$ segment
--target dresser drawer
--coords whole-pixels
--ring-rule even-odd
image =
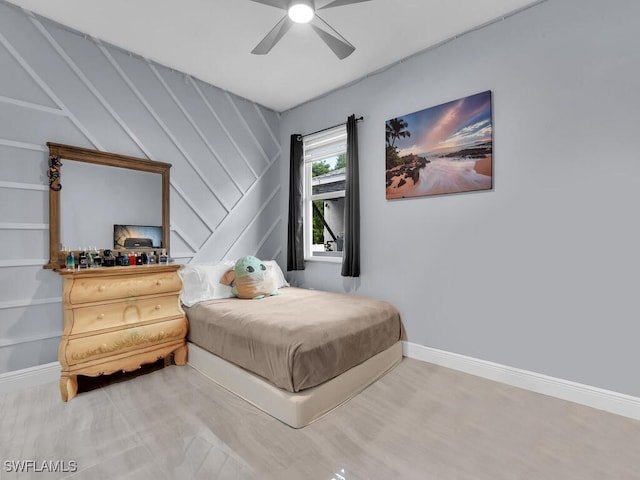
[[[78,278],[74,281],[69,294],[69,302],[74,305],[92,302],[100,302],[110,300],[134,298],[139,296],[175,292],[180,292],[182,285],[180,277],[174,272],[164,272],[135,275]]]
[[[73,320],[70,335],[98,331],[117,327],[132,326],[139,323],[184,315],[179,305],[179,294],[153,298],[133,298],[128,301],[85,307],[81,307],[65,312],[65,315],[71,315]]]
[[[182,339],[186,335],[187,327],[187,322],[185,318],[180,318],[152,324],[127,328],[112,332],[69,339],[66,347],[65,354],[68,366],[135,350]]]

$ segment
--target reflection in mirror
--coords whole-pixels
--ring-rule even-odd
[[[158,226],[162,225],[162,186],[161,177],[155,173],[136,171],[122,168],[78,162],[65,162],[62,168],[64,189],[60,199],[60,239],[63,250],[93,247],[101,249],[114,247],[114,225],[141,225]]]
[[[62,250],[62,246],[74,250],[91,247],[112,249],[114,238],[114,225],[138,225],[161,226],[163,248],[169,253],[169,197],[170,183],[169,176],[171,164],[123,155],[48,142],[49,152],[49,261],[45,268],[58,269],[64,265],[66,255]]]

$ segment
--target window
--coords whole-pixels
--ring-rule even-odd
[[[346,125],[337,127],[304,137],[303,141],[304,151],[304,206],[305,258],[342,258],[344,234],[344,206],[346,170],[346,148],[347,142]]]

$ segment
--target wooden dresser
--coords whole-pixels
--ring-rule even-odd
[[[66,402],[77,394],[77,375],[96,376],[120,371],[130,371],[174,353],[174,360],[177,365],[185,365],[187,360],[186,338],[188,323],[179,301],[182,283],[178,274],[179,264],[97,268],[69,271],[59,270],[63,280],[64,327],[58,354],[62,369],[60,383],[61,397]]]

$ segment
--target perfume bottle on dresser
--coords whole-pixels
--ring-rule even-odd
[[[65,265],[68,271],[69,270],[74,270],[75,268],[75,258],[73,253],[71,250],[67,250],[67,255],[65,259]]]
[[[79,251],[78,260],[78,268],[81,269],[88,268],[89,264],[88,263],[88,255],[86,249],[82,249]]]

